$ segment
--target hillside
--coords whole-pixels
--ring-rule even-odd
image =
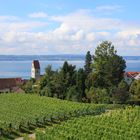
[[[138,107],[133,108],[129,107],[125,108],[127,109],[121,109],[110,111],[106,113],[100,115],[94,116],[87,116],[73,119],[63,123],[60,125],[54,125],[54,127],[48,128],[46,129],[45,134],[42,132],[37,132],[37,140],[59,140],[57,139],[64,140],[94,140],[92,139],[99,140],[139,140],[140,138],[140,108]]]
[[[104,111],[105,109],[105,105],[94,105],[79,103],[74,102],[64,101],[57,99],[45,97],[41,97],[36,95],[22,94],[3,94],[1,95],[0,96],[0,126],[1,134],[10,138],[12,138],[12,135],[18,132],[27,132],[25,131],[31,132],[30,130],[34,128],[42,126],[49,122],[53,122],[55,120],[64,121],[62,120],[68,119],[72,117],[76,117],[84,115],[93,114],[98,114]]]
[[[111,139],[118,140],[118,139],[123,140],[140,140],[140,107],[136,106],[137,107],[123,106],[117,105],[113,106],[113,105],[89,104],[73,102],[46,97],[28,94],[1,94],[0,97],[0,140],[7,140],[16,138],[21,137],[26,137],[26,135],[35,133],[37,140],[59,140],[57,139],[64,140],[91,140],[94,138],[98,140],[102,139],[105,140]]]

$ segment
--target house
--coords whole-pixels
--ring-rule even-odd
[[[140,80],[140,71],[139,73],[136,77],[135,75],[135,80]]]
[[[38,60],[33,60],[32,64],[31,73],[31,78],[36,79],[36,80],[40,79],[40,64]]]
[[[140,72],[126,72],[124,75],[124,79],[129,86],[131,84],[133,80],[139,80],[140,78]]]
[[[3,93],[10,92],[15,92],[15,88],[17,91],[17,89],[21,91],[20,86],[21,85],[22,85],[24,81],[23,82],[22,78],[0,78],[0,93],[1,93],[5,92]]]

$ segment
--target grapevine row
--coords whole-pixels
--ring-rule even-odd
[[[36,135],[37,139],[38,140],[48,140],[46,139],[53,140],[91,140],[95,139],[96,140],[107,140],[111,139],[116,140],[139,140],[140,138],[140,107],[136,107],[132,108],[133,107],[128,107],[125,109],[119,109],[111,111],[108,112],[100,115],[94,116],[89,116],[77,118],[68,121],[63,123],[60,125],[56,125],[50,128],[47,128],[45,134],[42,132],[38,131]]]
[[[3,94],[5,95],[0,95],[0,134],[2,134],[6,132],[11,133],[12,130],[19,130],[23,127],[30,128],[30,126],[40,124],[44,124],[49,121],[58,120],[64,120],[73,117],[77,116],[81,116],[91,114],[98,114],[105,111],[105,105],[94,105],[79,103],[77,103],[66,101],[45,97],[40,97],[36,95],[15,94]]]

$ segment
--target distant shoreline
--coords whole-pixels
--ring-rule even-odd
[[[41,74],[44,74],[45,70],[45,69],[47,66],[48,65],[52,65],[53,70],[59,69],[63,64],[64,61],[68,61],[70,64],[75,65],[76,65],[77,68],[81,68],[84,66],[85,60],[85,55],[30,55],[26,56],[20,55],[0,55],[0,78],[20,77],[21,77],[24,79],[30,79],[31,73],[31,66],[32,60],[39,60],[41,65]],[[126,59],[126,64],[127,66],[126,71],[140,71],[140,56],[124,56],[125,61]]]
[[[65,60],[70,61],[81,61],[79,60],[84,61],[85,59],[85,55],[81,54],[82,55],[74,55],[70,54],[66,55],[66,54],[64,55],[0,55],[0,61],[31,61],[36,59],[40,61],[67,61]],[[129,60],[140,60],[140,56],[122,56],[126,61]]]

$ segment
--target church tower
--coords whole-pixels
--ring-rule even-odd
[[[31,78],[33,78],[37,80],[40,78],[40,64],[38,60],[33,60],[32,64],[31,73]]]

